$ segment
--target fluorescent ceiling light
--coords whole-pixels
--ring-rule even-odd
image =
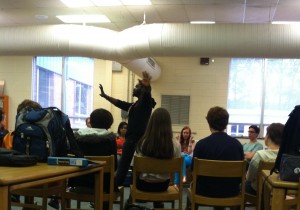
[[[78,7],[84,7],[101,6],[111,6],[130,5],[152,5],[151,1],[149,0],[62,0],[60,1],[66,5],[66,6],[71,8]]]
[[[100,6],[119,6],[123,4],[118,0],[90,0],[95,4],[93,5]]]
[[[59,19],[65,23],[97,23],[112,22],[104,15],[61,15],[59,16],[55,16]]]
[[[213,21],[191,21],[190,24],[215,24],[215,22]]]
[[[152,5],[151,1],[149,0],[121,0],[121,2],[125,5]]]
[[[95,5],[90,1],[88,0],[61,0],[61,2],[65,4],[68,7],[74,8],[75,7],[90,7]]]
[[[272,24],[300,24],[300,22],[292,21],[272,21]]]

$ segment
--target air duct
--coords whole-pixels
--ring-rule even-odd
[[[154,56],[177,56],[222,57],[253,57],[276,58],[300,58],[300,28],[295,25],[248,24],[225,24],[203,25],[179,24],[150,24],[136,26],[120,32],[110,30],[91,26],[73,25],[22,26],[20,27],[4,27],[0,28],[0,55],[30,55],[83,56],[116,61],[133,69],[135,64],[135,72],[141,74],[142,68],[140,66],[151,68],[147,62],[149,58],[153,60]],[[152,77],[157,79],[160,73]],[[155,69],[160,72],[160,67]]]
[[[122,65],[129,69],[141,77],[142,77],[142,72],[145,71],[149,73],[149,75],[151,75],[153,81],[157,80],[160,76],[161,72],[161,68],[153,58],[147,57],[149,58],[145,58],[137,59],[133,60],[127,63],[123,63]]]

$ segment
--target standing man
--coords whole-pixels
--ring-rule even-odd
[[[133,156],[135,151],[137,142],[138,142],[144,133],[153,108],[157,104],[151,96],[151,88],[150,83],[151,77],[147,72],[143,72],[143,79],[138,81],[138,83],[133,90],[133,96],[139,99],[135,102],[130,103],[128,102],[122,101],[106,95],[101,84],[99,84],[100,92],[100,96],[104,98],[113,104],[117,107],[123,110],[128,112],[128,124],[127,131],[125,137],[126,140],[124,144],[121,158],[119,164],[115,178],[116,186],[122,186],[127,174]]]

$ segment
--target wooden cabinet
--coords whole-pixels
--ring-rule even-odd
[[[6,121],[5,128],[8,129],[9,120],[8,115],[9,117],[9,97],[7,96],[0,96],[0,107],[4,110],[6,117]]]

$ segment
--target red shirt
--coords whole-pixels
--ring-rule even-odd
[[[117,148],[117,154],[120,155],[122,154],[122,151],[123,145],[125,141],[123,138],[118,137],[116,140]]]

